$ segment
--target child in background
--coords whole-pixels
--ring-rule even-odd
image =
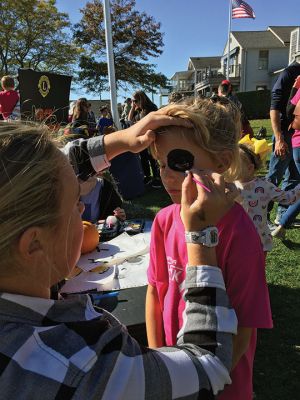
[[[256,177],[256,173],[262,167],[262,159],[260,155],[255,153],[254,148],[250,140],[250,143],[240,144],[241,168],[241,172],[238,180],[235,182],[237,187],[240,191],[240,202],[252,220],[260,237],[263,249],[265,254],[272,249],[272,236],[268,226],[267,219],[268,205],[270,201],[275,201],[281,204],[287,205],[294,204],[300,197],[300,183],[294,189],[287,191],[282,190],[267,180],[263,177]],[[264,139],[255,142],[265,142]]]
[[[11,118],[12,114],[17,113],[15,114],[20,114],[19,101],[19,96],[18,92],[14,89],[15,85],[14,84],[14,79],[10,76],[3,76],[1,80],[1,85],[3,89],[0,93],[0,112],[2,115],[4,120],[15,119],[17,118]],[[15,109],[18,107],[18,110]],[[20,118],[20,115],[17,116]]]
[[[127,218],[125,212],[122,206],[122,200],[111,182],[105,178],[100,178],[96,176],[92,176],[87,180],[81,183],[81,192],[80,201],[82,201],[85,207],[84,211],[81,219],[96,223],[100,220],[106,219],[110,215],[115,215],[119,220],[123,221]]]
[[[104,128],[107,127],[113,126],[113,120],[110,114],[109,113],[108,108],[107,106],[103,106],[102,108],[101,106],[100,113],[101,115],[98,121],[97,126],[98,131],[100,135],[104,134]]]
[[[192,121],[194,127],[190,129],[186,128],[166,127],[158,131],[152,153],[159,162],[161,179],[174,204],[161,210],[157,215],[153,223],[151,232],[150,261],[148,271],[148,288],[146,300],[146,318],[148,342],[150,347],[156,347],[175,344],[177,335],[183,325],[182,312],[184,305],[183,296],[183,284],[186,273],[187,257],[180,203],[182,194],[181,185],[184,178],[184,171],[194,168],[206,171],[210,177],[211,171],[225,174],[233,181],[239,169],[239,156],[238,141],[241,129],[239,112],[235,105],[226,98],[219,98],[218,101],[207,99],[200,99],[192,103],[172,104],[160,110],[163,114]],[[217,225],[219,232],[219,243],[216,248],[218,264],[222,270],[231,304],[235,308],[238,319],[238,333],[234,340],[236,355],[233,360],[232,385],[226,388],[217,399],[252,400],[252,373],[256,342],[256,328],[272,328],[272,322],[268,291],[266,282],[264,257],[256,230],[246,213],[239,204],[232,202],[228,208],[227,212]]]

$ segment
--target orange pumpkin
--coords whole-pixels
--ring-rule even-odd
[[[94,251],[97,246],[99,242],[99,233],[95,225],[87,221],[82,221],[83,225],[83,240],[81,248],[81,254],[85,254]]]

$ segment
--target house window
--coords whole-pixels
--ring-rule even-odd
[[[260,70],[266,70],[268,69],[268,65],[269,51],[267,50],[261,50],[259,51],[258,68]]]
[[[179,89],[183,90],[184,89],[186,88],[186,81],[184,80],[179,80]]]

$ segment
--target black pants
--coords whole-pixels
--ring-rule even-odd
[[[152,170],[153,177],[157,178],[158,176],[159,178],[159,173],[158,166],[156,161],[152,156],[148,150],[149,149],[146,149],[139,153],[140,154],[141,162],[144,174],[145,177],[150,178],[151,176],[151,170]]]

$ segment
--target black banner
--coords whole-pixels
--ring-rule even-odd
[[[51,124],[59,124],[68,122],[69,99],[71,82],[72,77],[70,76],[51,73],[34,71],[30,69],[19,69],[18,73],[21,110],[22,119],[44,122]]]

